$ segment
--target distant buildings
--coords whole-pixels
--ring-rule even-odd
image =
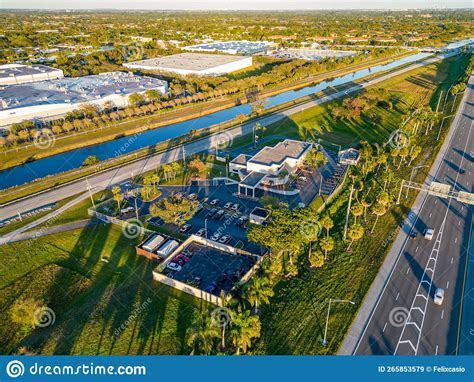
[[[319,60],[325,58],[339,58],[353,56],[358,53],[355,51],[342,50],[320,49],[279,49],[270,54],[274,57],[288,59]]]
[[[287,139],[273,147],[265,147],[252,157],[242,154],[233,159],[229,164],[229,171],[239,176],[241,180],[238,187],[238,193],[248,197],[255,198],[255,189],[263,184],[270,185],[279,185],[287,183],[291,174],[295,173],[298,166],[302,165],[305,158],[313,146],[311,143]]]
[[[59,69],[54,68],[43,65],[31,65],[9,64],[4,65],[0,65],[0,86],[21,84],[26,83],[57,79],[64,77],[63,71]]]
[[[129,94],[140,93],[153,89],[166,94],[168,87],[167,82],[154,78],[143,76],[137,76],[130,73],[116,72],[100,74],[74,78],[65,78],[0,87],[0,127],[5,127],[24,120],[41,119],[52,119],[59,118],[65,114],[85,104],[94,104],[101,108],[107,101],[119,108],[127,106]]]
[[[190,51],[211,52],[223,52],[229,54],[252,55],[258,53],[266,52],[270,46],[269,42],[265,41],[247,41],[244,40],[240,41],[212,42],[185,47],[182,49]]]
[[[122,64],[129,69],[156,70],[171,72],[183,75],[193,74],[198,75],[220,75],[240,70],[252,66],[252,57],[233,56],[213,54],[187,53],[173,55]]]

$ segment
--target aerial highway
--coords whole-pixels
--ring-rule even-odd
[[[235,138],[252,133],[256,121],[252,122],[240,125],[181,146],[171,148],[162,152],[124,164],[119,167],[111,169],[89,176],[87,180],[82,179],[11,202],[0,207],[0,221],[23,212],[76,195],[83,194],[76,201],[84,200],[84,193],[90,188],[93,193],[127,180],[133,176],[155,168],[166,163],[170,163],[192,154],[213,150],[220,145],[229,145]],[[360,82],[347,89],[309,101],[276,113],[264,116],[258,121],[261,125],[266,126],[313,106],[319,105],[361,90],[363,88],[374,85],[380,82],[423,66],[431,64],[451,56],[456,53],[450,53],[445,55],[432,56],[420,62],[389,72],[378,77]],[[0,243],[9,241],[7,238],[33,227],[37,223],[32,223],[0,239]],[[48,220],[47,216],[40,220]],[[69,203],[70,207],[74,202]]]
[[[468,257],[473,217],[473,206],[460,202],[453,198],[447,199],[421,192],[417,199],[366,298],[340,350],[340,354],[366,355],[371,354],[418,355],[453,355],[459,353],[460,342],[470,337],[464,331],[469,331],[469,325],[461,325],[462,304],[466,282],[465,269]],[[456,191],[473,192],[474,172],[474,132],[473,128],[474,108],[474,76],[471,76],[465,93],[448,135],[427,179],[428,184],[432,181],[448,184]],[[439,288],[444,289],[444,300],[441,305],[434,304],[434,293]],[[426,228],[434,229],[434,235],[430,241],[423,237]],[[472,321],[472,308],[468,316],[463,319]]]

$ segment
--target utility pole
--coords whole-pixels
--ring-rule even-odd
[[[405,180],[403,178],[402,180],[398,196],[396,204],[399,205],[400,203],[400,199],[401,195]]]
[[[346,218],[345,222],[343,239],[346,240],[347,234],[348,225],[349,221],[350,211],[352,199],[352,197],[354,189],[354,182],[353,182],[351,187],[350,196],[349,200],[346,214]]]
[[[436,113],[438,112],[439,106],[443,91],[441,89],[440,94],[436,108]]]
[[[86,187],[89,192],[89,193],[94,210],[96,208],[94,200],[91,192],[91,188],[92,188],[87,178],[86,181]]]
[[[135,207],[136,219],[139,220],[138,212],[137,203],[137,197],[135,197],[134,200]]]

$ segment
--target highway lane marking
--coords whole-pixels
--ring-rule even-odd
[[[453,258],[452,256],[451,263],[452,265],[453,263]]]
[[[410,268],[408,266],[406,273],[407,275],[409,272]]]
[[[417,245],[415,252],[418,252],[419,247]]]
[[[384,333],[387,326],[387,322],[386,322],[383,328],[383,331]]]
[[[449,287],[449,281],[447,281],[446,288],[447,290]]]
[[[436,346],[435,355],[438,355],[438,345]]]
[[[443,308],[441,315],[441,319],[445,318],[444,317],[444,310]]]
[[[459,220],[458,225],[459,227],[461,223],[461,220]]]
[[[455,245],[457,242],[457,236],[455,239]]]
[[[429,216],[430,219],[432,217],[432,213],[430,213]]]
[[[395,300],[397,301],[399,297],[400,293],[398,292]]]

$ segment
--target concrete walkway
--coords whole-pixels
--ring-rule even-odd
[[[338,352],[339,355],[352,355],[356,350],[359,342],[363,335],[378,304],[380,298],[394,270],[398,260],[402,254],[406,242],[418,218],[418,214],[428,197],[428,194],[420,192],[417,197],[400,231],[395,240],[365,298],[347,334],[345,339]],[[450,145],[462,114],[462,107],[460,107],[455,118],[451,124],[450,129],[442,146],[436,157],[434,162],[425,181],[428,184],[435,179],[437,175],[447,151]],[[464,94],[460,104],[463,105],[467,101],[469,88]]]

